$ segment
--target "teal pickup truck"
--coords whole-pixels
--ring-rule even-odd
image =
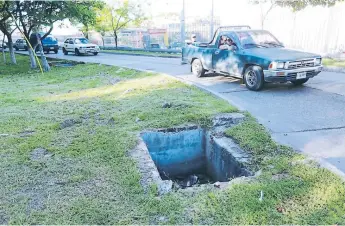
[[[290,82],[296,85],[302,85],[310,79],[319,74],[322,70],[322,59],[320,55],[299,51],[288,49],[269,32],[264,30],[253,30],[248,26],[229,26],[218,28],[214,35],[213,40],[209,43],[194,43],[187,46],[182,49],[182,62],[191,64],[191,71],[198,77],[202,77],[207,71],[235,77],[242,79],[248,89],[256,91],[262,89],[265,83],[281,83]]]

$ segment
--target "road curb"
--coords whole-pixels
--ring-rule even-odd
[[[138,56],[154,57],[165,58],[179,58],[182,56],[161,56],[149,55],[137,53],[127,53],[113,52],[101,51],[101,53],[108,54],[119,55],[123,55]]]

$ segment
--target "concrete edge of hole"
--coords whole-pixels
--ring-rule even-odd
[[[236,181],[246,181],[253,178],[254,174],[245,168],[245,164],[249,162],[251,157],[248,153],[243,150],[234,142],[232,138],[226,137],[224,134],[224,130],[232,126],[239,124],[245,120],[245,116],[240,113],[222,113],[224,114],[219,114],[213,117],[213,126],[211,129],[207,130],[205,135],[210,137],[220,148],[230,153],[238,164],[240,164],[243,171],[242,175],[233,179],[228,182],[218,182],[221,186],[215,184],[214,187],[219,188],[225,188]],[[146,192],[147,192],[151,185],[156,185],[158,189],[158,195],[163,195],[173,190],[173,182],[170,180],[162,180],[162,179],[156,166],[143,139],[141,138],[141,134],[148,132],[172,132],[172,133],[202,128],[200,126],[188,124],[189,125],[183,125],[171,128],[164,128],[148,130],[145,130],[138,134],[138,142],[136,147],[130,151],[130,155],[137,163],[138,169],[141,175],[140,183]],[[245,176],[246,180],[242,180]]]
[[[147,192],[150,187],[150,186],[155,185],[157,186],[159,195],[163,195],[170,192],[172,190],[173,182],[170,180],[162,180],[159,173],[157,168],[150,155],[147,147],[145,143],[142,138],[138,135],[138,141],[137,145],[134,149],[130,151],[130,156],[137,162],[137,166],[140,173],[141,178],[140,181],[141,186],[143,187],[145,192]]]

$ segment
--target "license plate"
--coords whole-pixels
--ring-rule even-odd
[[[305,79],[306,78],[306,74],[308,73],[305,72],[301,72],[297,73],[296,79]]]
[[[50,47],[51,50],[54,50],[54,47]]]

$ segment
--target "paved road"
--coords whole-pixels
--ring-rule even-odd
[[[102,53],[97,56],[78,56],[71,55],[65,56],[61,54],[49,54],[50,57],[55,57],[65,59],[129,67],[136,69],[160,72],[175,76],[198,85],[211,91],[219,95],[243,110],[247,110],[258,119],[260,123],[267,127],[276,141],[288,145],[317,159],[325,166],[332,169],[337,173],[345,178],[345,74],[329,72],[323,72],[318,76],[308,82],[305,86],[299,87],[295,87],[290,84],[281,84],[269,85],[259,92],[248,91],[238,80],[212,74],[204,78],[196,78],[190,74],[190,69],[188,65],[180,65],[180,59],[161,58],[141,56],[129,56],[108,54]]]

